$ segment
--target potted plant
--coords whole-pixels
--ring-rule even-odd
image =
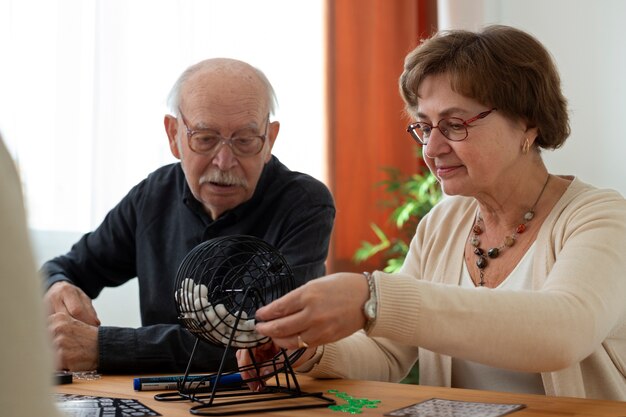
[[[388,219],[398,231],[397,237],[389,237],[375,222],[370,225],[378,240],[374,242],[363,241],[352,258],[356,263],[360,263],[376,255],[381,253],[386,263],[383,270],[390,273],[398,271],[405,259],[410,241],[414,234],[418,223],[442,197],[441,189],[436,179],[427,168],[423,167],[418,173],[406,175],[402,173],[396,168],[383,168],[389,178],[380,182],[376,186],[383,186],[389,198],[380,202],[384,207],[394,207]]]

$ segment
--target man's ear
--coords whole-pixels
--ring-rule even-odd
[[[180,149],[178,143],[177,136],[178,126],[178,122],[177,118],[171,115],[164,115],[164,124],[166,132],[168,137],[170,149],[173,156],[178,159],[181,160]]]
[[[274,121],[269,124],[268,131],[268,135],[267,139],[269,147],[265,160],[266,164],[271,158],[271,152],[280,129],[280,124],[278,121]]]

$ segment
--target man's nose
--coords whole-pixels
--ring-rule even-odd
[[[222,139],[215,152],[212,162],[221,170],[227,170],[231,168],[236,165],[238,161],[236,155],[235,155],[228,139]]]

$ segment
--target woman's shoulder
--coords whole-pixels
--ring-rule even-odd
[[[567,189],[553,209],[552,213],[553,221],[557,223],[562,222],[570,223],[575,217],[584,222],[604,218],[626,219],[626,201],[620,192],[609,188],[600,188],[587,183],[576,177],[561,177],[563,178],[572,179]]]
[[[561,198],[560,204],[565,206],[583,204],[597,204],[603,202],[607,203],[611,202],[617,205],[626,205],[626,200],[620,192],[616,190],[608,188],[602,188],[589,184],[574,176],[560,176],[563,178],[571,180],[570,184]]]

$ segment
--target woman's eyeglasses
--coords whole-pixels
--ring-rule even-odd
[[[439,120],[436,126],[426,122],[417,122],[410,124],[407,128],[407,130],[413,139],[421,145],[427,145],[433,129],[437,129],[448,139],[452,141],[462,141],[468,137],[468,130],[469,124],[475,121],[486,117],[498,109],[494,108],[490,110],[482,112],[475,116],[466,120],[454,117],[449,117]]]

